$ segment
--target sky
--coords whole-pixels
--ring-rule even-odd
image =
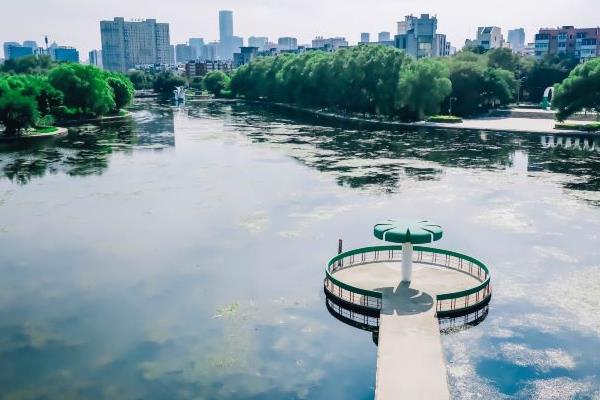
[[[191,37],[201,37],[208,41],[218,39],[218,10],[225,9],[234,11],[234,33],[239,36],[266,36],[273,40],[281,36],[293,36],[298,38],[300,44],[308,44],[316,36],[344,36],[352,44],[359,40],[361,32],[370,32],[372,39],[381,31],[396,32],[396,22],[404,19],[405,15],[427,13],[438,16],[438,32],[447,34],[449,40],[460,49],[466,38],[474,38],[477,26],[495,25],[502,28],[505,35],[509,28],[525,27],[528,41],[532,41],[534,33],[541,27],[555,27],[561,25],[574,25],[580,27],[595,27],[600,25],[600,0],[505,0],[501,2],[460,0],[238,0],[4,0],[0,6],[0,42],[35,40],[41,45],[46,34],[53,43],[78,47],[82,60],[87,59],[87,51],[100,48],[99,21],[119,16],[129,19],[151,18],[170,23],[171,44],[184,43]]]

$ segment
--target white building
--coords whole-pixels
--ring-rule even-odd
[[[263,51],[268,50],[267,45],[268,41],[269,42],[267,37],[260,37],[250,36],[248,39],[248,47],[256,47],[260,50],[258,51]]]
[[[124,72],[139,65],[171,64],[170,49],[169,24],[165,23],[157,23],[155,19],[136,21],[125,21],[124,18],[117,17],[112,21],[100,21],[102,48],[102,64],[106,70]]]
[[[398,22],[398,33],[395,37],[395,47],[401,49],[411,56],[418,59],[423,58],[445,56],[447,45],[446,35],[437,33],[437,18],[428,14],[421,14],[419,17],[411,15],[406,16],[404,21]]]
[[[203,53],[203,47],[205,46],[204,39],[202,38],[190,38],[188,42],[191,49],[191,55],[193,60],[200,59],[202,59]]]
[[[522,27],[517,29],[509,30],[508,33],[508,44],[511,50],[516,53],[522,53],[525,49],[525,44],[526,38],[525,31]]]
[[[502,32],[501,28],[496,26],[488,26],[486,27],[478,27],[475,40],[467,40],[465,44],[468,46],[477,46],[481,47],[486,50],[501,48],[505,46],[504,38]]]
[[[277,47],[279,51],[283,51],[296,50],[298,49],[298,43],[296,38],[290,37],[282,37],[278,39],[278,43]]]
[[[391,40],[391,36],[390,32],[387,32],[383,31],[385,32],[380,32],[378,35],[378,42],[388,42]]]

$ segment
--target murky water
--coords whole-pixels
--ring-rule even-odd
[[[445,227],[445,238],[436,245],[475,256],[492,267],[494,294],[488,317],[478,326],[443,336],[453,398],[525,398],[592,399],[600,395],[600,138],[457,132],[365,130],[355,126],[335,126],[242,104],[203,103],[176,110],[146,102],[137,105],[132,121],[99,127],[87,126],[61,139],[21,145],[0,144],[0,397],[10,399],[66,398],[187,399],[372,399],[374,394],[376,349],[370,334],[342,324],[327,313],[322,287],[324,262],[335,254],[339,237],[347,248],[379,243],[371,236],[374,223],[392,217],[426,217]]]

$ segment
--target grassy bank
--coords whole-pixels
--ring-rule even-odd
[[[593,123],[586,124],[564,123],[555,123],[555,129],[562,130],[575,130],[585,132],[595,132],[600,131],[600,122]]]

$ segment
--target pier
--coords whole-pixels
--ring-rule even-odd
[[[380,246],[355,249],[338,255],[329,262],[326,269],[325,290],[330,311],[340,320],[376,332],[378,344],[376,384],[376,400],[401,399],[450,399],[446,369],[442,346],[439,318],[456,317],[474,312],[488,305],[491,298],[490,274],[487,266],[474,258],[455,252],[433,248],[414,246],[408,241],[401,246]],[[423,243],[427,238],[419,239],[416,234],[398,238]],[[431,232],[429,240],[433,241],[435,236]],[[441,228],[436,237],[441,239]]]

